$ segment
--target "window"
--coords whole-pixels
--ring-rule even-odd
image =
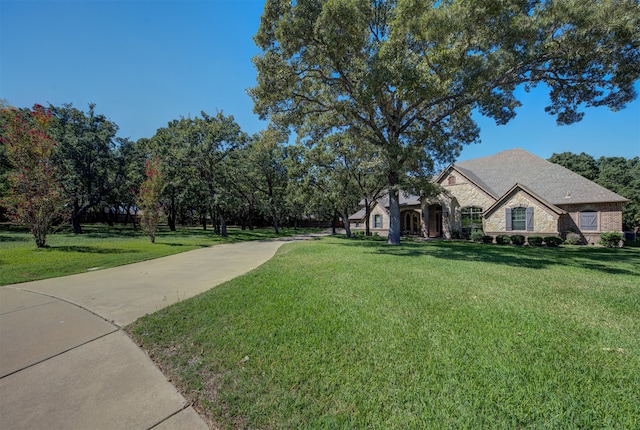
[[[382,228],[382,215],[380,214],[375,214],[374,217],[374,228]]]
[[[597,212],[593,211],[585,211],[580,213],[580,230],[590,230],[592,231],[597,230]]]
[[[448,181],[448,185],[455,185],[456,183],[456,177],[454,176],[449,176]]]
[[[512,226],[512,230],[526,230],[526,208],[522,207],[512,208],[511,220]]]
[[[461,221],[463,229],[467,229],[482,228],[482,214],[483,210],[479,207],[466,207],[461,210]]]
[[[515,208],[506,208],[505,212],[506,230],[508,231],[512,230],[527,231],[534,231],[534,207],[517,207]]]

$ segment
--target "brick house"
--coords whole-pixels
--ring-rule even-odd
[[[597,243],[602,232],[622,231],[622,206],[629,200],[559,165],[547,161],[521,149],[511,149],[494,155],[452,164],[433,180],[446,191],[435,198],[422,202],[415,196],[401,194],[401,228],[403,232],[422,236],[451,238],[457,232],[464,235],[475,229],[482,229],[487,235],[514,234],[547,236],[554,235],[562,236],[571,231],[579,233],[584,243]],[[371,212],[372,221],[375,213],[379,233],[384,234],[388,232],[388,198],[377,201]],[[364,209],[350,217],[352,228],[357,230],[363,221]]]

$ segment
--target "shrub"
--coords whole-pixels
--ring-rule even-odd
[[[571,245],[579,245],[583,244],[582,238],[579,234],[572,232],[568,233],[567,234],[564,243]]]
[[[473,231],[470,236],[470,239],[475,242],[479,242],[483,241],[484,233],[482,230],[475,230],[477,231]]]
[[[600,235],[600,244],[609,248],[615,248],[619,247],[622,240],[622,234],[618,232],[605,232]]]
[[[512,235],[510,238],[512,243],[515,245],[523,245],[525,242],[525,236],[521,235]]]
[[[493,243],[493,236],[484,235],[482,238],[482,242],[485,243]]]
[[[539,236],[529,236],[528,238],[528,242],[530,246],[542,246],[543,242],[543,238]]]
[[[455,230],[455,229],[451,231],[451,238],[455,240],[461,239],[462,237],[461,233],[459,230]]]
[[[548,236],[543,239],[547,246],[552,247],[556,247],[562,244],[563,240],[559,237],[555,236]]]
[[[511,240],[511,237],[507,235],[498,235],[496,238],[496,243],[502,245],[510,244]]]

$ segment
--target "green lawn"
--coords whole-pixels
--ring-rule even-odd
[[[0,285],[5,285],[84,272],[88,270],[96,270],[146,260],[217,244],[251,240],[258,240],[304,233],[318,229],[282,229],[280,235],[275,235],[272,229],[261,229],[251,230],[229,229],[229,237],[225,239],[214,234],[212,230],[203,230],[199,228],[183,228],[173,232],[165,228],[161,229],[154,245],[142,232],[132,230],[131,225],[111,227],[104,225],[83,225],[84,234],[78,236],[65,230],[48,236],[48,248],[37,249],[31,236],[26,229],[4,224],[0,224]]]
[[[329,238],[284,245],[272,260],[252,272],[194,298],[140,319],[127,329],[212,424],[222,428],[313,428],[421,429],[640,428],[640,249],[608,249],[592,247],[531,248],[452,242],[407,243],[395,248],[380,242]]]

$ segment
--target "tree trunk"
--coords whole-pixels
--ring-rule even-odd
[[[217,210],[219,218],[220,226],[220,232],[221,236],[225,238],[228,237],[227,228],[225,218],[222,210],[218,204]]]
[[[275,234],[279,234],[279,225],[278,221],[277,212],[274,207],[273,209],[272,207],[272,220],[274,231]]]
[[[345,231],[348,238],[352,238],[352,234],[350,228],[350,223],[348,222],[348,209],[346,208],[344,208],[342,212],[342,214],[343,220],[347,220],[346,222],[343,222]]]
[[[252,231],[254,230],[253,219],[253,212],[254,212],[252,207],[249,208],[248,217],[248,227],[250,231]]]
[[[337,210],[334,210],[332,222],[332,235],[336,235],[337,233],[336,229],[337,217],[338,217]]]
[[[124,226],[128,225],[130,214],[131,205],[126,205],[128,206],[124,207],[125,213],[123,224]]]
[[[78,203],[77,200],[74,200],[73,206],[72,221],[72,225],[74,234],[82,234],[82,229],[80,223],[80,216],[81,218],[80,208]]]
[[[388,193],[389,197],[389,230],[387,243],[390,245],[399,245],[401,233],[400,228],[400,219],[399,196],[398,190],[394,186],[398,184],[390,184]]]
[[[371,209],[370,204],[367,197],[364,198],[365,206],[365,236],[371,236],[370,225],[370,213]]]
[[[169,225],[170,231],[176,231],[176,213],[175,196],[172,194],[170,198],[170,202],[167,220]]]

